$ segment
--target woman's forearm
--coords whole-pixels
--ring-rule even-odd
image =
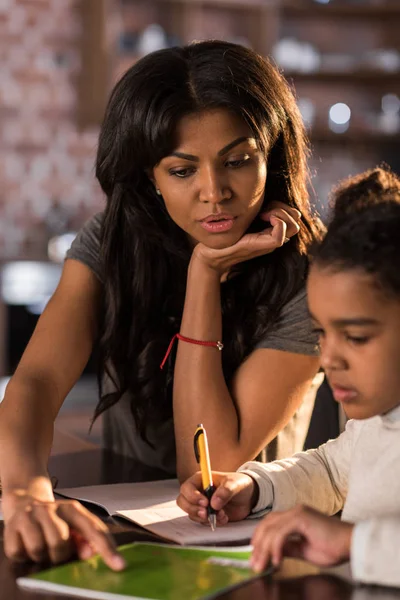
[[[48,479],[47,468],[47,463],[53,439],[53,425],[55,416],[51,411],[51,397],[56,392],[50,383],[33,378],[20,376],[16,374],[10,382],[7,388],[4,400],[0,406],[0,479],[4,493],[13,489],[41,488],[45,494],[51,496],[51,485],[48,491],[48,485],[43,482]]]
[[[177,453],[177,471],[180,479],[185,478],[197,470],[193,449],[193,435],[198,423],[202,422],[207,431],[212,465],[213,469],[226,468],[235,469],[240,463],[240,458],[235,459],[235,447],[239,447],[239,421],[237,412],[223,375],[221,353],[217,348],[201,346],[185,342],[179,342],[174,375],[174,417]],[[204,341],[222,341],[222,325],[220,287],[220,277],[218,273],[193,259],[189,268],[185,303],[180,333],[185,336]]]

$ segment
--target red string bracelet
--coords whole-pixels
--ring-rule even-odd
[[[175,339],[178,339],[185,342],[203,346],[214,347],[221,351],[223,348],[223,343],[219,341],[213,342],[215,341],[203,341],[197,340],[190,338],[184,336],[179,333],[176,333],[171,340],[163,360],[160,366],[160,369],[163,369],[164,366],[172,349]]]

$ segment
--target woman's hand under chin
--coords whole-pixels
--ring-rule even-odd
[[[300,230],[301,212],[280,202],[271,202],[267,211],[262,211],[259,217],[271,225],[264,230],[256,233],[246,233],[236,244],[220,249],[214,249],[200,243],[195,246],[192,257],[193,261],[199,261],[209,268],[217,272],[220,276],[227,273],[234,265],[271,252],[280,247]]]

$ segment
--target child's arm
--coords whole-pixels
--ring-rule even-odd
[[[247,517],[251,512],[256,513],[266,509],[287,510],[298,504],[307,504],[328,514],[334,514],[342,508],[347,491],[347,483],[352,451],[357,437],[362,426],[361,422],[349,421],[345,432],[335,440],[330,441],[317,449],[297,454],[292,458],[265,464],[253,461],[242,466],[237,473],[213,472],[213,479],[217,488],[211,500],[212,507],[217,510],[217,522],[222,525],[229,520],[240,520]],[[201,493],[202,487],[200,473],[196,473],[182,484],[177,503],[194,520],[206,523],[208,499]]]
[[[272,513],[262,520],[252,539],[253,550],[251,562],[255,571],[262,571],[270,561],[277,567],[284,556],[298,558],[309,561],[316,565],[328,567],[350,560],[353,579],[364,583],[400,587],[400,556],[398,549],[400,538],[400,516],[381,517],[361,522],[355,525],[341,521],[337,518],[324,515],[308,507],[298,506],[288,511]]]
[[[398,516],[381,517],[358,523],[354,528],[350,552],[352,573],[354,579],[363,583],[400,587],[400,555],[399,551],[400,537],[400,512]]]
[[[239,467],[239,472],[246,473],[256,479],[259,489],[259,499],[252,512],[256,512],[269,507],[279,511],[287,510],[298,504],[305,504],[313,507],[327,514],[334,514],[342,508],[347,494],[348,478],[353,447],[362,425],[361,421],[349,421],[346,427],[346,431],[337,438],[322,445],[317,449],[296,454],[291,458],[264,464],[253,461]]]

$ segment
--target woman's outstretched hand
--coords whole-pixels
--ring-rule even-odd
[[[197,244],[193,253],[195,257],[220,274],[225,273],[236,264],[246,261],[253,258],[267,254],[280,247],[293,236],[299,232],[300,228],[301,213],[298,210],[280,202],[271,202],[267,211],[264,211],[259,215],[261,219],[270,225],[263,231],[256,233],[249,233],[244,235],[238,242],[231,246],[220,249],[215,249],[208,247],[201,243]]]
[[[23,562],[27,561],[61,563],[76,555],[83,560],[89,558],[94,554],[99,553],[110,568],[117,571],[124,568],[124,560],[118,553],[113,539],[104,523],[75,500],[49,501],[39,500],[22,490],[8,491],[3,497],[3,507],[5,524],[4,537],[4,547],[6,556],[10,559],[17,562]]]
[[[298,558],[309,561],[318,566],[332,566],[349,559],[353,525],[325,515],[309,507],[299,505],[290,510],[282,512],[273,512],[266,516],[257,527],[252,540],[253,550],[251,562],[253,569],[261,573],[271,561],[274,566],[278,566],[284,556]]]

